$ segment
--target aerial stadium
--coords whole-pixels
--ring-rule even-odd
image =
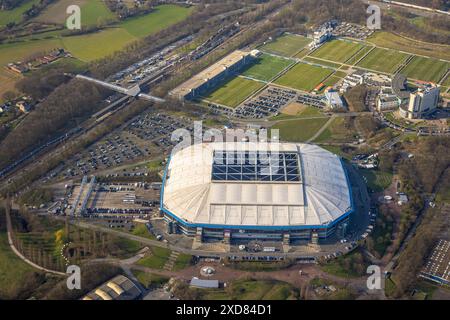
[[[259,240],[282,241],[287,244],[297,240],[308,240],[316,244],[321,239],[328,239],[334,235],[338,227],[347,224],[354,207],[349,179],[341,158],[317,146],[308,144],[283,143],[213,142],[193,145],[173,153],[169,159],[164,174],[161,193],[160,209],[170,233],[181,233],[195,238],[200,241],[219,240],[229,243],[233,240]]]

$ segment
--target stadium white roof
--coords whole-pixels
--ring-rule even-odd
[[[163,192],[163,207],[166,211],[190,224],[198,225],[251,226],[261,227],[327,225],[351,210],[351,196],[346,174],[339,157],[315,145],[286,143],[256,143],[236,142],[226,143],[216,142],[193,145],[178,151],[172,155],[166,173]],[[268,160],[264,166],[270,169],[265,176],[253,172],[258,170],[262,160],[258,157],[250,159],[257,161],[252,165],[248,164],[250,153],[268,154],[274,155],[277,151],[277,158],[281,154],[279,172],[270,167],[279,160]],[[241,163],[230,165],[226,160],[228,156],[237,152],[242,154]],[[221,159],[225,159],[225,163],[218,163]],[[290,160],[293,154],[296,160]],[[225,167],[226,173],[221,172]],[[298,170],[294,169],[294,164]]]

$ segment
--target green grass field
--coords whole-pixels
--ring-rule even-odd
[[[187,267],[191,264],[192,258],[192,256],[187,254],[184,254],[180,253],[175,262],[173,267],[173,271],[178,271],[183,269]]]
[[[435,59],[431,58],[420,57],[416,56],[411,61],[408,65],[401,70],[401,73],[405,74],[409,78],[417,79],[425,81],[438,82],[445,74],[450,66],[450,63]]]
[[[104,24],[109,21],[113,21],[118,20],[114,13],[113,14],[102,0],[90,0],[81,6],[81,20],[82,28],[84,25],[89,26],[95,26]]]
[[[298,63],[285,74],[274,82],[280,85],[289,87],[300,90],[309,91],[313,90],[317,85],[334,71],[328,68],[323,68],[303,63]]]
[[[326,87],[333,86],[343,78],[339,77],[338,77],[333,74],[334,75],[332,75],[323,81]],[[325,89],[324,87],[323,91]]]
[[[157,239],[156,238],[153,234],[148,231],[148,229],[145,224],[141,223],[137,223],[131,233],[134,235],[146,238],[153,240]]]
[[[357,66],[390,74],[395,72],[403,62],[405,62],[409,55],[394,50],[390,50],[378,48],[375,48],[361,61],[357,65]]]
[[[291,57],[307,46],[311,41],[311,40],[305,37],[300,36],[296,35],[288,34],[289,35],[284,35],[280,37],[269,43],[268,43],[258,49],[266,52],[284,56]]]
[[[129,33],[135,37],[144,37],[162,30],[187,18],[193,10],[192,7],[188,8],[175,5],[160,5],[152,12],[150,14],[128,19],[121,23],[120,27],[124,29]]]
[[[17,24],[21,22],[23,18],[23,13],[31,8],[34,4],[38,4],[40,0],[26,0],[28,1],[24,1],[21,5],[17,7],[12,10],[1,10],[0,13],[0,29],[8,24],[13,22]]]
[[[450,88],[450,73],[449,75],[447,75],[446,79],[443,81],[442,85],[448,88],[449,86]],[[442,91],[445,92],[445,89]]]
[[[315,119],[305,119],[291,120],[279,122],[274,125],[271,129],[278,129],[280,136],[280,140],[284,141],[297,142],[302,142],[306,141],[314,135],[328,120],[328,118],[319,118]]]
[[[231,285],[231,295],[233,299],[240,300],[284,300],[295,297],[294,288],[291,284],[278,281],[262,280],[234,280]]]
[[[197,290],[201,295],[201,300],[293,300],[298,299],[299,294],[299,290],[290,284],[289,283],[273,280],[238,279],[233,281],[228,284],[227,288],[223,289],[189,289],[192,290]]]
[[[120,28],[107,28],[109,29],[98,32],[84,35],[66,37],[62,38],[62,42],[67,50],[72,53],[72,55],[81,60],[87,62],[102,58],[117,51],[122,50],[126,45],[131,43],[137,39],[130,34],[125,30]]]
[[[353,65],[355,64],[370,51],[375,47],[369,46],[365,46],[360,50],[356,53],[356,54],[346,61],[346,64]]]
[[[48,51],[55,48],[62,47],[62,43],[60,39],[50,39],[48,40],[30,41],[11,43],[0,44],[0,67],[2,67],[8,63],[17,61],[21,61],[35,53]]]
[[[344,123],[345,119],[342,117],[338,117],[333,119],[332,123],[313,141],[316,143],[343,142],[350,142],[355,137],[353,137],[356,133],[350,131],[344,127]]]
[[[320,64],[319,65],[331,67],[337,69],[341,66],[341,64],[333,63],[334,62],[325,61],[311,57],[307,56],[309,57],[306,57],[302,60],[316,64]]]
[[[283,120],[296,118],[300,119],[303,118],[318,117],[323,116],[323,114],[320,110],[320,109],[310,106],[308,106],[304,105],[297,113],[297,114],[290,115],[290,114],[283,113],[283,109],[280,114],[276,115],[269,119],[272,121]]]
[[[380,192],[387,188],[391,184],[392,180],[392,173],[380,171],[378,170],[368,170],[362,169],[360,170],[367,183],[368,187],[374,191],[375,192]]]
[[[253,64],[242,73],[242,75],[257,79],[259,80],[268,81],[270,80],[278,74],[294,61],[286,59],[273,56],[267,54],[263,54],[258,60],[255,64]]]
[[[339,62],[344,63],[363,47],[363,45],[359,43],[341,40],[333,40],[328,42],[323,45],[318,49],[311,54],[312,57],[328,60],[335,62]]]
[[[256,91],[264,86],[263,83],[239,77],[234,77],[218,88],[203,98],[209,101],[228,106],[234,108],[236,107],[247,98]]]
[[[399,50],[415,54],[432,57],[439,59],[444,59],[450,62],[450,46],[446,45],[422,42],[407,38],[387,32],[377,32],[366,40],[370,43],[372,43],[380,47],[391,48],[389,49]]]
[[[168,277],[161,276],[157,274],[151,273],[146,272],[138,270],[132,270],[133,273],[141,284],[147,289],[152,288],[159,287],[163,285],[169,281]]]
[[[105,57],[117,51],[121,50],[126,46],[138,39],[155,33],[186,18],[191,13],[192,9],[173,5],[162,5],[157,7],[155,11],[149,14],[135,18],[131,18],[115,25],[115,27],[104,29],[98,32],[76,36],[69,36],[63,37],[57,32],[51,32],[48,36],[53,38],[46,39],[42,38],[35,40],[28,39],[27,41],[2,44],[0,46],[0,67],[10,62],[22,60],[30,56],[40,52],[45,52],[55,48],[64,48],[72,53],[73,56],[83,61],[88,62]],[[99,4],[97,0],[92,0],[84,6],[92,6],[86,19],[90,21],[99,21],[95,8],[99,5],[105,6],[103,3]],[[106,14],[101,17],[110,17],[111,13]]]
[[[149,268],[158,269],[162,269],[167,261],[171,253],[171,250],[165,248],[155,247],[151,247],[152,254],[145,257],[138,261],[138,264]]]
[[[22,286],[23,279],[25,279],[33,274],[33,273],[38,271],[27,264],[18,258],[11,250],[8,243],[7,236],[5,232],[1,232],[0,235],[0,299],[11,299],[16,297],[10,295],[12,295],[13,288]]]

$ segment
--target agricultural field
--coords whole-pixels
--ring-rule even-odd
[[[341,40],[333,40],[326,43],[319,48],[310,55],[312,56],[321,59],[344,63],[365,46],[360,43]]]
[[[192,7],[188,8],[175,5],[162,5],[157,7],[154,11],[149,14],[128,19],[121,23],[120,22],[120,27],[126,30],[130,34],[135,37],[141,38],[160,31],[172,25],[182,21],[188,17],[192,11]]]
[[[391,74],[395,72],[401,65],[401,64],[405,62],[409,56],[407,54],[393,50],[389,50],[380,48],[374,48],[366,57],[357,64],[357,66],[368,69]]]
[[[315,66],[308,64],[303,63],[299,63],[296,65],[283,75],[275,81],[275,83],[284,86],[300,90],[307,91],[311,91],[327,77],[334,72],[333,70],[328,68]]]
[[[273,78],[291,64],[293,61],[286,59],[266,54],[263,54],[258,60],[257,62],[253,64],[243,72],[242,71],[242,75],[260,80],[267,81],[271,80]]]
[[[304,142],[313,137],[316,132],[327,122],[329,118],[318,118],[314,119],[301,119],[282,121],[275,124],[272,129],[279,129],[280,140],[284,141],[295,142]]]
[[[81,10],[81,26],[96,26],[103,25],[109,22],[113,22],[118,20],[114,13],[109,10],[109,9],[102,0],[60,0],[48,6],[43,12],[33,19],[33,21],[44,23],[64,24],[68,16],[66,12],[67,7],[71,5],[78,5]]]
[[[135,18],[130,19],[114,25],[114,28],[109,28],[93,33],[76,36],[70,36],[62,37],[59,32],[44,33],[50,37],[49,39],[38,38],[38,40],[24,39],[20,42],[8,43],[0,45],[0,67],[12,61],[19,61],[37,53],[48,51],[55,48],[63,48],[71,52],[74,57],[87,62],[102,58],[122,49],[127,45],[140,38],[147,36],[182,20],[188,16],[192,9],[173,5],[162,5],[157,7],[155,11],[149,14]],[[98,0],[90,0],[94,1],[92,5]]]
[[[204,97],[206,100],[234,108],[259,89],[265,85],[263,83],[255,81],[240,77],[234,77],[221,86],[220,87]]]
[[[448,45],[430,43],[418,41],[390,33],[386,32],[375,32],[371,37],[367,39],[367,41],[381,47],[390,48],[390,49],[399,50],[415,54],[432,57],[439,59],[442,59],[450,61],[450,46]]]
[[[14,43],[10,43],[0,44],[0,66],[1,68],[11,62],[24,60],[25,59],[36,53],[49,51],[55,48],[61,47],[62,43],[60,39],[47,39],[49,40],[31,41],[20,42]]]
[[[130,44],[137,39],[121,28],[110,28],[99,32],[76,36],[65,37],[61,38],[63,45],[72,55],[81,60],[87,62],[102,58],[106,56],[122,49],[127,45]]]
[[[435,59],[431,58],[419,57],[417,56],[412,59],[410,63],[401,70],[401,72],[410,78],[426,81],[429,81],[437,83],[445,74],[450,66],[450,63]]]
[[[12,10],[1,10],[0,13],[0,29],[7,25],[9,23],[16,23],[16,24],[21,22],[23,18],[23,13],[30,9],[33,5],[39,3],[39,0],[27,0],[29,1],[24,1],[23,4],[17,7]]]
[[[268,43],[261,47],[259,49],[265,52],[284,56],[289,57],[293,56],[308,45],[312,41],[306,37],[290,34],[279,37],[270,43]]]

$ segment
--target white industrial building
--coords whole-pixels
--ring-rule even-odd
[[[232,239],[247,239],[280,240],[287,242],[291,240],[307,240],[327,238],[333,234],[338,224],[346,222],[353,209],[351,190],[347,174],[339,157],[315,145],[287,143],[214,142],[199,144],[187,147],[173,154],[170,158],[164,175],[161,196],[161,210],[170,230],[195,237],[199,240],[208,239],[216,239],[228,241]]]
[[[327,104],[330,109],[340,109],[344,108],[344,104],[343,101],[338,92],[331,90],[327,90],[325,93],[326,101],[327,99]]]
[[[415,92],[410,94],[410,100],[408,105],[400,107],[400,115],[405,118],[410,119],[419,119],[433,112],[437,108],[439,100],[440,90],[438,86],[431,84],[426,84]]]
[[[401,103],[401,99],[397,96],[391,87],[382,87],[376,101],[377,110],[380,112],[391,110],[395,109],[399,107]]]

